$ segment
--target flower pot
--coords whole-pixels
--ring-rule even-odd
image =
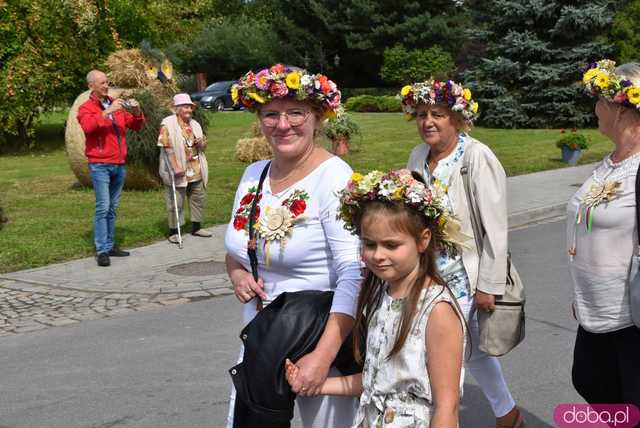
[[[342,156],[347,154],[349,150],[349,138],[347,137],[338,137],[333,140],[332,141],[332,150],[334,154],[338,156]]]
[[[576,150],[572,150],[566,147],[562,147],[562,161],[572,166],[576,165],[578,162],[580,158],[582,153],[580,149]]]

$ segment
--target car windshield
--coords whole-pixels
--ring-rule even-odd
[[[206,88],[206,91],[221,91],[227,89],[227,88],[232,82],[224,81],[226,82],[216,82],[212,84]]]

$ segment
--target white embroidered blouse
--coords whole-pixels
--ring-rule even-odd
[[[618,330],[632,325],[629,301],[628,275],[632,254],[638,243],[635,212],[635,184],[636,174],[640,160],[640,153],[615,164],[608,155],[569,201],[567,208],[567,244],[570,255],[569,266],[573,281],[575,312],[580,325],[589,332],[600,333]],[[591,186],[619,180],[621,186],[610,201],[602,201],[587,214],[583,198],[590,193]]]
[[[352,169],[339,157],[332,157],[321,164],[308,175],[282,192],[276,194],[271,191],[268,177],[264,182],[259,203],[259,215],[263,216],[266,212],[286,205],[295,218],[292,228],[282,246],[282,241],[272,241],[268,244],[259,236],[257,242],[258,268],[259,274],[263,279],[268,300],[263,303],[268,304],[282,292],[308,290],[335,290],[331,311],[354,316],[361,279],[359,239],[346,230],[343,223],[336,218],[339,202],[336,192],[344,188],[352,174]],[[250,265],[247,253],[248,229],[248,211],[261,174],[268,161],[259,161],[252,164],[245,170],[237,190],[231,220],[226,230],[225,245],[228,254],[250,271]],[[244,304],[244,322],[249,322],[256,314],[255,302]]]

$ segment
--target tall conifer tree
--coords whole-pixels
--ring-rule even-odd
[[[487,126],[507,128],[520,127],[542,128],[555,127],[582,126],[593,121],[593,105],[583,93],[580,83],[581,69],[588,62],[612,55],[613,47],[598,40],[598,36],[606,31],[612,20],[614,10],[610,1],[563,0],[494,0],[482,7],[488,31],[478,32],[477,40],[487,48],[484,54],[463,76],[464,81],[474,89],[482,111],[480,123]]]

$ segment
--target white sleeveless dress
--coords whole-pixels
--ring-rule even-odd
[[[429,428],[432,414],[432,394],[427,367],[426,344],[426,326],[432,310],[436,303],[443,301],[449,302],[462,318],[449,291],[440,285],[432,285],[422,291],[412,329],[399,353],[390,359],[386,358],[393,346],[400,324],[402,305],[402,299],[394,299],[385,292],[379,307],[371,320],[368,333],[365,362],[363,372],[363,391],[353,428],[398,428],[402,427]],[[464,379],[464,367],[459,378],[461,395]]]

